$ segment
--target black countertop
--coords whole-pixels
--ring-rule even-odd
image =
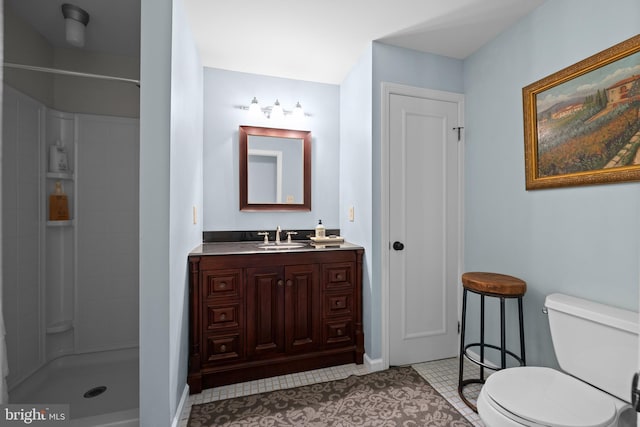
[[[291,247],[287,242],[282,242],[281,245],[276,245],[271,241],[268,248],[261,247],[264,243],[255,241],[247,242],[206,242],[193,249],[189,255],[194,256],[220,255],[243,254],[287,253],[296,252],[327,251],[362,249],[362,247],[345,241],[339,243],[317,244],[309,240],[295,240],[291,243],[300,247]]]

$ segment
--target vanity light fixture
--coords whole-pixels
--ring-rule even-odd
[[[70,44],[77,47],[83,47],[85,43],[85,30],[90,18],[89,13],[83,9],[72,4],[64,3],[61,8],[65,21],[65,31],[66,41]]]
[[[254,96],[249,106],[242,106],[236,107],[241,109],[248,110],[251,115],[255,116],[261,112],[267,118],[280,119],[289,115],[295,118],[302,118],[310,116],[310,114],[305,113],[299,101],[296,104],[293,110],[289,110],[283,109],[278,99],[276,99],[273,105],[265,107],[261,107],[257,98]]]

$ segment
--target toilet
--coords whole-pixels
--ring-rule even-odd
[[[636,425],[636,414],[629,404],[631,397],[631,382],[638,365],[638,313],[562,294],[551,294],[546,297],[545,302],[554,350],[562,372],[546,367],[515,367],[498,371],[489,376],[482,388],[477,401],[478,414],[487,427],[533,426],[558,427],[596,427],[613,426],[624,427]]]

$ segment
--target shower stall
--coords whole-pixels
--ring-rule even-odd
[[[131,75],[140,60],[49,45],[5,0],[4,59],[2,97],[2,298],[9,372],[7,379],[10,403],[69,405],[72,426],[133,426],[138,424],[139,375],[138,348],[139,279],[138,268],[139,177],[139,90],[135,79],[114,77],[101,73],[65,72],[74,66],[92,68],[86,64],[109,61],[107,68]],[[59,218],[50,214],[50,196],[60,187],[67,198],[68,217]],[[16,32],[24,42],[19,47],[11,46],[9,32]],[[62,153],[63,161],[51,162],[55,152]],[[26,64],[42,64],[46,58],[51,66],[21,66]]]

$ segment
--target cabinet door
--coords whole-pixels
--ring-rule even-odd
[[[297,265],[285,267],[285,336],[287,352],[304,352],[316,349],[319,345],[321,338],[321,303],[319,281],[319,266],[315,264],[308,265]]]
[[[246,269],[247,284],[246,289],[247,327],[247,352],[250,357],[267,357],[283,353],[285,348],[284,331],[284,279],[282,267],[264,267],[260,268],[250,268]]]

